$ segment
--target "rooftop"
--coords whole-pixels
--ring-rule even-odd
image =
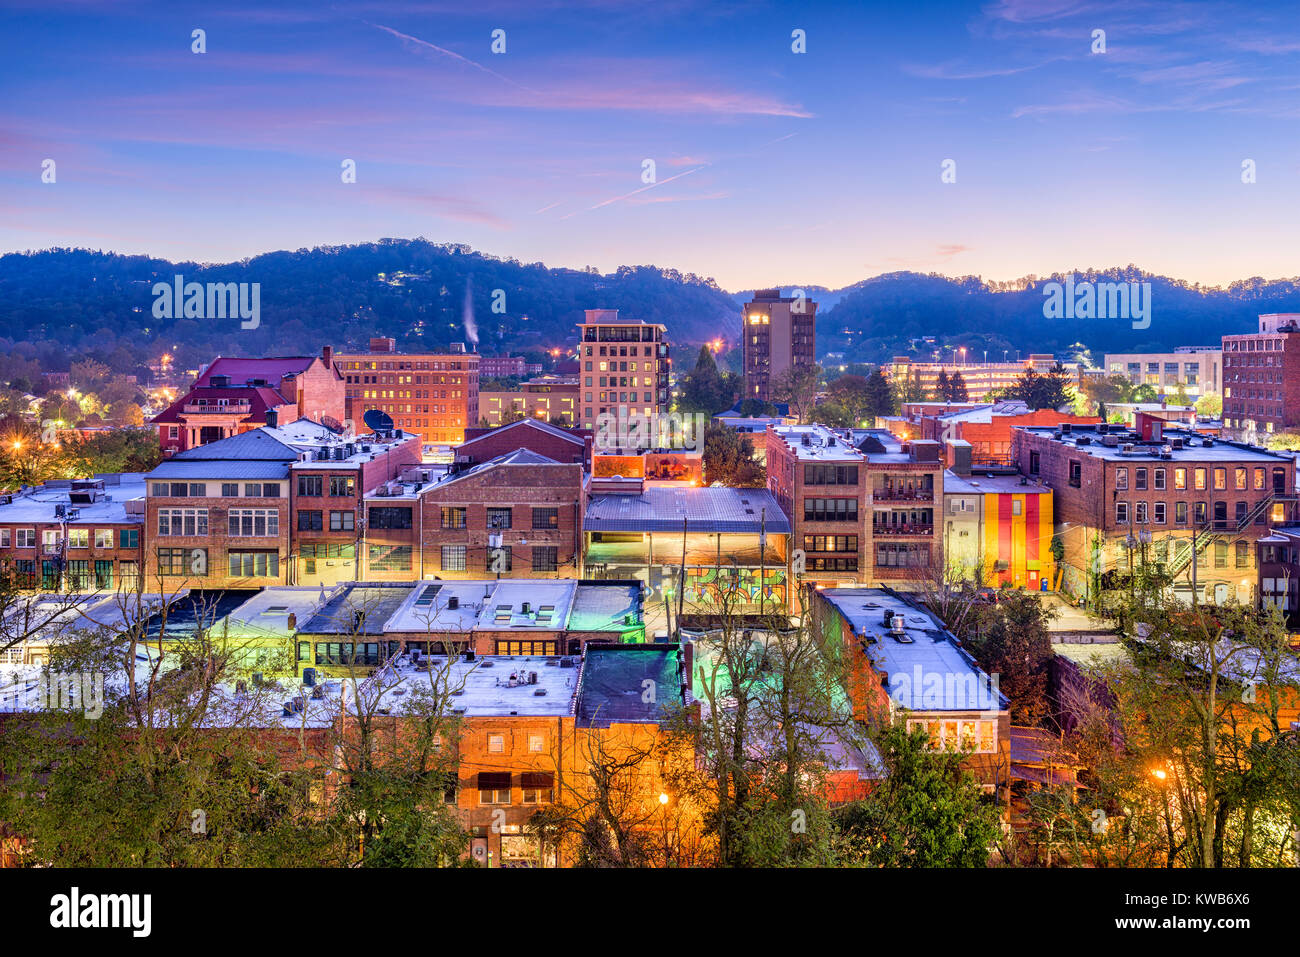
[[[574,712],[579,727],[607,727],[613,723],[658,723],[675,707],[680,708],[689,701],[685,687],[685,663],[680,644],[651,644],[591,644],[586,647]]]
[[[60,508],[67,517],[68,525],[79,525],[144,523],[143,507],[128,514],[127,502],[138,500],[142,503],[147,490],[144,473],[100,474],[87,480],[53,480],[42,485],[0,497],[0,523],[54,524],[60,521]]]
[[[1169,461],[1196,463],[1225,463],[1252,462],[1294,465],[1295,459],[1288,453],[1270,451],[1249,444],[1222,440],[1184,429],[1164,428],[1160,441],[1143,441],[1139,432],[1112,425],[1106,426],[1104,431],[1097,425],[1075,425],[1065,430],[1058,427],[1022,427],[1025,433],[1049,439],[1082,454],[1110,461]]]
[[[881,675],[895,705],[917,711],[993,711],[1007,708],[1007,699],[997,689],[996,681],[983,672],[951,633],[927,611],[918,608],[889,590],[877,588],[827,588],[817,593],[836,608],[857,637],[866,640],[866,652],[875,671]],[[892,624],[902,617],[901,632]],[[891,617],[891,624],[885,624],[886,613]]]
[[[1035,481],[1029,481],[1022,475],[994,475],[974,471],[968,476],[960,476],[949,470],[945,470],[943,489],[945,495],[952,494],[1052,494],[1052,488]]]
[[[742,489],[722,487],[687,487],[649,486],[638,495],[598,495],[591,499],[584,517],[584,530],[592,531],[682,532],[684,527],[689,532],[758,534],[763,527],[771,534],[790,534],[790,524],[773,495],[767,489]]]

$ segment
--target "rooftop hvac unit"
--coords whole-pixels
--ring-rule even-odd
[[[1125,443],[1121,448],[1121,454],[1126,455],[1131,455],[1134,451],[1134,445],[1131,443]]]
[[[302,676],[302,684],[308,687],[314,687],[316,684],[317,673],[315,668],[309,667],[303,669]]]
[[[1062,433],[1067,435],[1072,433],[1072,423],[1060,423],[1060,430]]]
[[[1108,434],[1110,427],[1108,423],[1103,422],[1098,424],[1097,429],[1098,434]]]
[[[1180,437],[1175,437],[1170,439],[1170,445],[1172,449],[1178,449],[1180,450],[1184,448],[1184,439]]]
[[[529,602],[526,601],[521,603],[521,614],[526,616],[530,613],[531,607]]]
[[[1106,447],[1115,448],[1119,446],[1119,439],[1118,435],[1108,434],[1103,437],[1103,443]]]
[[[447,609],[454,610],[459,609],[459,597],[454,595],[448,597]]]
[[[1211,447],[1215,444],[1214,439],[1210,437],[1207,437],[1202,440],[1202,447]]]
[[[1080,435],[1077,440],[1076,443],[1077,446],[1087,446],[1091,444],[1092,440],[1089,436],[1084,435]]]

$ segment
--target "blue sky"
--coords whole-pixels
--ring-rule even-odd
[[[902,268],[1003,280],[1073,268],[1129,264],[1205,284],[1296,275],[1296,222],[1300,196],[1300,23],[1294,5],[1003,0],[990,3],[819,4],[655,2],[516,2],[178,3],[9,0],[0,14],[0,250],[77,246],[221,262],[270,250],[420,235],[553,266],[653,264],[715,277],[726,289],[798,283],[838,286]],[[191,30],[206,30],[207,53],[191,53]],[[357,183],[340,182],[342,160],[356,160]],[[57,182],[40,182],[44,159],[56,160]],[[940,182],[943,160],[956,161],[956,183]],[[506,53],[490,51],[494,29],[505,30]],[[806,31],[807,53],[790,50],[795,29]],[[655,160],[657,183],[644,189],[645,159]],[[1257,182],[1241,183],[1246,159],[1255,160]],[[1090,52],[1097,29],[1105,31],[1106,53]]]

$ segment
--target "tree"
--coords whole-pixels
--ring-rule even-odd
[[[735,488],[760,488],[766,486],[766,471],[755,459],[753,446],[749,436],[735,431],[719,422],[710,420],[705,427],[703,462],[705,485],[712,485],[716,483]]]
[[[1025,402],[1031,410],[1048,409],[1056,409],[1071,402],[1069,376],[1063,366],[1058,362],[1047,374],[1041,375],[1031,368],[1027,369],[1012,385],[1002,390],[998,390],[998,398],[1017,399]]]
[[[734,385],[718,369],[713,354],[707,345],[702,345],[695,366],[683,385],[678,400],[678,406],[681,411],[698,412],[711,416],[730,408],[735,398]]]
[[[877,750],[886,765],[887,776],[867,798],[838,808],[833,814],[840,862],[877,867],[985,867],[1000,828],[998,807],[985,799],[974,777],[962,768],[965,753],[932,750],[929,735],[922,727],[909,732],[902,721],[885,724],[873,735]]]
[[[819,365],[806,363],[800,363],[791,366],[773,378],[771,385],[771,393],[775,401],[789,404],[791,411],[801,424],[807,422],[809,414],[814,406],[822,372]]]
[[[951,396],[950,401],[956,403],[964,403],[969,402],[969,395],[967,385],[961,372],[959,370],[954,372],[950,380],[950,390]]]
[[[938,399],[944,402],[948,402],[952,401],[952,391],[949,378],[945,370],[941,369],[938,376],[936,384],[936,392]]]
[[[1215,394],[1207,394],[1200,397],[1195,404],[1195,411],[1199,417],[1211,419],[1220,419],[1222,415],[1222,396]]]
[[[843,411],[843,417],[846,421],[846,427],[854,428],[862,426],[871,411],[873,399],[868,387],[868,380],[858,375],[846,374],[836,379],[828,389],[827,401],[838,405]],[[867,424],[874,425],[874,421]]]
[[[895,395],[883,370],[877,368],[867,377],[866,390],[869,400],[868,416],[874,425],[874,418],[894,415],[897,411],[897,404]]]
[[[1037,593],[1002,588],[997,604],[984,607],[978,626],[966,640],[967,647],[987,673],[1000,675],[1000,690],[1009,698],[1012,722],[1020,724],[1036,724],[1051,712],[1047,692],[1048,674],[1053,654],[1048,626],[1055,613],[1045,606]]]

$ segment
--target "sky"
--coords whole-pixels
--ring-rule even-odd
[[[275,250],[418,236],[555,267],[654,265],[710,277],[730,291],[780,284],[838,286],[905,269],[998,280],[1128,264],[1205,285],[1298,275],[1295,236],[1300,197],[1300,20],[1294,4],[1054,0],[858,3],[393,0],[293,3],[0,0],[0,251],[75,246],[221,263]],[[193,53],[195,29],[203,29],[206,52]],[[355,183],[342,182],[346,160],[355,162]],[[54,160],[54,182],[42,182],[45,160]]]

